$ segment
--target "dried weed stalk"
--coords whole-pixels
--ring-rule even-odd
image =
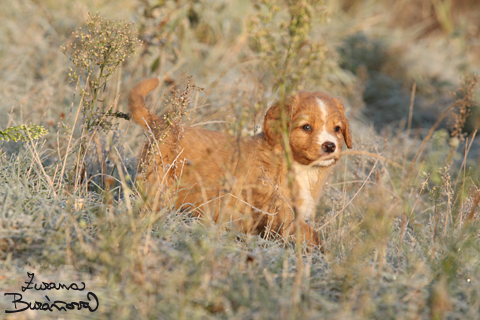
[[[164,102],[166,106],[166,112],[163,117],[164,121],[164,127],[159,130],[158,128],[152,128],[148,134],[148,139],[149,143],[144,156],[143,161],[140,165],[140,174],[137,178],[138,185],[140,192],[144,189],[142,185],[147,175],[147,171],[149,167],[153,166],[155,171],[159,173],[154,176],[158,177],[156,190],[159,190],[153,199],[154,207],[159,203],[163,203],[163,206],[168,206],[174,203],[174,199],[177,192],[177,188],[168,188],[168,184],[164,182],[167,179],[172,179],[176,181],[180,178],[183,168],[184,161],[181,154],[180,142],[183,137],[185,123],[190,113],[188,106],[192,101],[193,93],[205,90],[195,85],[190,75],[186,81],[185,89],[181,90],[176,87],[172,87],[170,97],[165,97]],[[172,143],[172,147],[175,159],[171,164],[165,164],[162,157],[159,146],[169,137],[171,138],[168,143]],[[158,158],[161,162],[156,162]]]
[[[253,4],[256,12],[248,22],[248,28],[250,36],[250,44],[252,48],[266,64],[269,72],[273,75],[274,84],[273,89],[278,90],[281,100],[285,99],[286,95],[298,89],[309,70],[314,70],[320,74],[319,70],[323,69],[327,54],[327,49],[323,42],[316,40],[312,33],[317,18],[323,21],[326,12],[320,0],[277,0],[273,1],[261,0],[254,0]]]
[[[479,76],[475,75],[464,79],[460,88],[452,95],[455,99],[455,108],[456,112],[450,120],[449,123],[449,127],[451,131],[451,136],[457,138],[462,142],[464,141],[467,134],[463,130],[467,118],[471,115],[471,111],[475,103],[474,98],[474,91],[477,84],[479,80]]]
[[[114,21],[95,15],[89,15],[86,26],[78,29],[73,33],[75,41],[60,49],[72,61],[73,65],[69,70],[69,77],[79,86],[81,80],[85,81],[85,85],[82,91],[82,100],[81,110],[83,115],[82,134],[77,153],[77,159],[72,174],[75,178],[75,185],[85,181],[85,177],[90,175],[85,171],[89,147],[92,140],[98,142],[98,137],[93,140],[93,136],[100,128],[106,133],[114,129],[113,118],[120,118],[129,119],[126,114],[119,112],[111,112],[111,107],[106,108],[101,97],[107,86],[108,81],[117,68],[121,66],[125,59],[135,52],[136,48],[142,43],[137,37],[137,32],[133,24],[122,21]],[[97,154],[102,166],[102,176],[104,173],[102,151],[97,142]]]
[[[108,130],[108,123],[105,119],[101,119],[105,116],[105,109],[98,113],[95,109],[100,93],[105,90],[108,80],[113,73],[130,55],[135,53],[136,48],[142,43],[137,37],[137,31],[133,24],[122,21],[114,21],[103,18],[98,14],[89,16],[86,27],[77,29],[74,33],[75,41],[65,47],[61,47],[62,52],[72,61],[73,65],[69,71],[69,76],[71,80],[77,82],[83,76],[87,84],[84,90],[85,99],[83,104],[84,124],[84,129],[88,132],[93,126],[104,125],[104,130]],[[108,116],[119,117],[125,118],[124,114],[108,114]]]
[[[189,111],[187,109],[192,100],[193,94],[195,92],[203,91],[205,89],[195,85],[194,81],[192,80],[192,76],[188,76],[187,80],[186,88],[182,91],[176,87],[172,87],[170,98],[164,98],[165,105],[167,105],[166,112],[164,116],[165,125],[164,138],[168,135],[172,135],[175,146],[174,149],[176,156],[180,152],[179,147],[179,143],[183,137],[185,122],[185,117],[189,117]]]

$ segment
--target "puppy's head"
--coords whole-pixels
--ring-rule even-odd
[[[289,135],[289,144],[292,151],[292,155],[295,161],[301,164],[314,167],[324,167],[332,165],[340,158],[341,151],[344,140],[348,148],[352,148],[352,138],[347,119],[345,118],[343,105],[339,99],[330,97],[328,94],[321,92],[314,92],[302,91],[291,97],[283,110]],[[281,130],[282,108],[277,104],[268,110],[264,122],[264,133],[267,140],[272,146],[281,145]]]

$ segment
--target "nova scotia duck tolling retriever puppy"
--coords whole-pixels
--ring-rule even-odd
[[[138,83],[129,93],[129,107],[133,121],[145,129],[149,138],[143,148],[140,161],[139,171],[143,177],[143,187],[150,205],[158,209],[167,189],[176,194],[175,207],[218,223],[231,222],[235,227],[246,233],[268,236],[280,236],[285,239],[298,237],[311,248],[321,245],[318,234],[309,223],[315,213],[323,185],[339,160],[344,140],[348,148],[352,148],[352,137],[341,100],[322,92],[301,91],[290,97],[282,110],[279,104],[274,105],[266,112],[262,132],[252,137],[240,138],[223,133],[194,127],[182,126],[181,135],[168,133],[170,127],[164,119],[150,112],[145,105],[145,98],[159,83],[159,78],[151,78]],[[285,144],[290,150],[290,170],[285,150]],[[281,134],[281,128],[289,135]]]

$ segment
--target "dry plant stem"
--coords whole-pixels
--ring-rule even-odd
[[[408,146],[408,140],[410,136],[411,127],[413,114],[413,109],[416,91],[416,82],[414,82],[412,87],[410,104],[409,109],[409,115],[408,119],[406,136],[404,154],[403,165],[405,165],[408,149],[407,144]]]
[[[105,89],[109,79],[122,64],[129,55],[135,53],[135,49],[141,42],[136,35],[136,31],[132,27],[133,23],[128,23],[120,21],[113,21],[100,17],[98,13],[92,17],[90,14],[83,32],[81,27],[73,33],[78,41],[73,41],[60,49],[70,59],[74,66],[70,68],[69,77],[78,84],[84,73],[86,73],[86,84],[83,91],[82,102],[83,121],[77,160],[74,169],[74,192],[78,191],[80,182],[85,181],[85,160],[90,142],[93,136],[90,131],[94,125],[96,132],[100,125],[106,130],[110,130],[112,123],[104,120],[109,110],[117,105],[117,101],[105,112],[102,108],[103,117],[98,124],[95,110],[99,96]],[[119,82],[117,82],[117,94],[119,90]],[[87,145],[87,139],[90,134],[90,140]],[[120,80],[121,69],[118,75]],[[85,96],[90,96],[86,100]]]
[[[406,135],[408,139],[410,135],[413,113],[413,108],[415,99],[416,89],[416,83],[414,82],[412,87],[410,104],[409,109],[409,116],[407,126],[407,131]]]
[[[451,34],[455,31],[455,26],[454,22],[451,17],[452,5],[454,3],[453,1],[431,0],[432,4],[441,27],[447,34]]]
[[[130,198],[131,192],[126,182],[125,176],[121,167],[119,159],[121,159],[121,155],[116,147],[114,147],[116,154],[112,152],[111,151],[112,159],[114,160],[116,167],[117,165],[117,170],[120,176],[120,179],[122,183],[122,187],[124,195],[124,198],[127,206],[128,212],[130,216],[132,229],[135,233],[136,229],[136,226],[133,213],[133,209]]]
[[[217,77],[210,85],[206,91],[205,91],[207,95],[210,93],[213,88],[215,88],[222,78],[232,69],[239,65],[249,61],[261,59],[258,57],[248,57],[243,59],[242,59],[235,62],[228,66],[225,70],[220,73]]]
[[[57,140],[57,155],[60,162],[57,162],[53,176],[52,181],[55,183],[58,172],[59,166],[60,168],[60,163],[62,158],[60,150],[60,143],[59,138],[60,134],[58,130],[56,134]]]
[[[118,70],[117,77],[117,83],[115,95],[117,97],[114,101],[114,105],[112,109],[113,112],[116,112],[118,109],[118,98],[121,94],[121,89],[122,77],[121,79],[123,69],[122,65],[120,65]]]
[[[276,212],[272,213],[267,212],[257,208],[254,206],[245,201],[238,197],[230,193],[227,194],[214,198],[213,198],[208,201],[205,202],[208,203],[213,201],[224,197],[228,195],[236,199],[236,203],[239,201],[255,210],[256,210],[266,215],[273,216],[277,214]],[[198,208],[197,206],[196,208]]]
[[[97,139],[96,134],[102,123],[105,120],[108,113],[117,102],[119,98],[119,96],[117,96],[114,102],[107,110],[103,115],[98,124],[93,132],[90,136],[90,138],[87,143],[85,135],[83,135],[80,148],[79,157],[79,163],[84,163],[84,160],[87,155],[87,151],[91,143],[94,138]],[[102,159],[99,159],[100,163],[102,167],[102,173],[103,175],[104,165]],[[79,186],[76,182],[74,192],[74,194]],[[99,155],[99,158],[101,155],[101,149],[96,151]],[[82,156],[82,150],[83,152],[83,157],[82,161],[80,161],[80,157]],[[77,169],[77,173],[79,173],[78,171]],[[80,178],[79,175],[78,178]],[[98,148],[98,143],[97,146]]]
[[[289,204],[287,200],[285,198],[281,193],[282,192],[278,192],[278,187],[276,187],[272,180],[270,178],[265,171],[263,167],[261,168],[264,175],[264,177],[273,188],[277,191],[276,195],[280,196],[288,207],[293,213],[294,210]],[[276,214],[276,211],[275,213],[272,214]]]
[[[303,270],[303,261],[301,249],[301,237],[297,204],[297,194],[294,188],[294,174],[292,164],[292,154],[289,143],[289,133],[287,123],[286,106],[287,108],[286,99],[285,87],[280,83],[280,104],[282,105],[281,110],[281,123],[282,127],[281,130],[284,153],[287,166],[287,179],[293,205],[294,224],[293,225],[295,229],[295,246],[298,262],[298,266],[296,271],[292,295],[294,306],[297,306],[300,301],[300,289]]]
[[[462,165],[463,167],[463,172],[462,189],[461,206],[463,209],[464,205],[464,199],[463,195],[465,194],[465,185],[466,167],[466,162],[467,156],[469,152],[469,149],[471,145],[472,144],[474,139],[472,137],[469,147],[465,149],[465,153]],[[468,144],[468,137],[466,140],[466,144]],[[461,218],[462,220],[462,217]]]
[[[451,216],[450,210],[451,202],[451,194],[448,190],[447,193],[447,202],[445,219],[443,237],[445,237],[446,236],[449,219],[449,216]],[[452,181],[448,181],[446,187],[449,188],[450,182]]]
[[[107,172],[106,169],[104,158],[103,160],[102,148],[100,140],[97,135],[93,135],[92,137],[94,141],[96,148],[96,152],[97,154],[101,172],[100,173],[100,184],[101,186],[105,186],[104,180],[106,172]]]
[[[149,215],[149,220],[147,229],[143,253],[145,255],[147,255],[149,251],[150,242],[151,234],[152,229],[154,220],[153,217],[153,215]]]
[[[466,219],[466,223],[469,224],[473,222],[474,214],[475,216],[475,211],[479,203],[480,199],[480,190],[476,190],[476,193],[474,197],[471,209]]]
[[[462,176],[463,181],[462,184],[462,195],[457,195],[456,199],[454,201],[455,204],[459,196],[461,196],[462,197],[461,201],[462,201],[461,207],[463,207],[464,203],[463,202],[463,195],[465,191],[464,189],[465,187],[466,164],[466,159],[470,151],[470,149],[474,141],[475,136],[476,136],[477,131],[476,129],[472,135],[472,137],[470,142],[468,145],[468,139],[467,137],[465,152],[463,161],[456,178],[455,184],[457,187],[460,176]],[[463,216],[461,213],[459,216],[459,220],[457,226],[458,229],[462,229],[461,228],[464,222],[463,220]],[[462,171],[463,169],[463,175],[461,175]]]
[[[408,219],[405,212],[404,213],[402,216],[402,222],[400,235],[399,244],[402,244],[403,242],[403,238],[405,234],[406,227],[408,223]],[[420,196],[427,185],[428,179],[427,177],[427,180],[423,183],[421,188],[417,195],[417,196],[410,212],[410,216],[412,216],[416,205],[418,201],[420,198]]]
[[[343,188],[342,193],[343,197],[342,202],[342,207],[345,208],[346,198],[346,177],[347,169],[348,157],[346,154],[344,160],[345,162],[344,171]],[[338,227],[339,228],[340,228],[342,223],[343,217],[343,210],[339,220]]]
[[[72,139],[73,139],[74,129],[77,123],[84,97],[85,92],[84,92],[80,100],[77,112],[75,117],[74,122],[70,136],[68,141],[66,150],[65,155],[63,161],[62,169],[60,175],[60,180],[59,189],[63,188],[62,187],[63,182],[63,178],[65,171],[66,165],[66,161],[68,157],[70,150]],[[75,93],[78,89],[78,82],[77,82],[75,90]],[[73,105],[73,100],[72,102],[72,107]],[[87,80],[88,82],[88,77]]]
[[[416,161],[420,155],[424,148],[427,142],[429,141],[433,134],[435,130],[440,124],[441,122],[446,116],[456,105],[456,103],[452,103],[440,116],[437,120],[435,124],[431,127],[427,135],[423,140],[421,144],[417,153],[414,158],[411,162],[410,167],[408,171],[403,184],[401,190],[400,194],[404,194],[403,193],[407,187],[411,175],[415,166]]]
[[[73,265],[73,261],[72,257],[73,257],[71,249],[70,227],[69,221],[66,222],[65,235],[66,246],[67,260],[67,265]]]
[[[202,122],[191,125],[191,127],[199,126],[208,124],[221,123],[228,123],[227,121],[219,120],[214,120],[210,121]]]
[[[83,233],[83,232],[78,223],[76,219],[71,215],[69,216],[70,220],[73,224],[77,235],[78,235],[79,242],[84,252],[88,252],[88,250],[84,240]]]
[[[249,173],[254,160],[256,156],[256,151],[255,151],[250,162],[248,169],[245,175],[244,180],[240,189],[236,197],[235,198],[237,199],[234,205],[232,210],[235,211],[237,207],[238,202],[240,199],[238,198],[241,196],[241,192],[243,191],[245,184],[246,180],[247,182],[247,177]],[[242,201],[242,200],[240,201],[244,202],[246,201]]]
[[[396,197],[398,197],[398,193],[394,183],[393,181],[390,173],[387,169],[387,168],[384,161],[383,164],[383,168],[385,173],[388,177],[391,187],[392,190],[391,191],[389,190],[392,194]],[[375,145],[374,147],[377,154],[381,154],[380,153],[377,146]],[[388,190],[388,189],[385,188],[385,190]]]
[[[395,167],[402,169],[404,168],[403,166],[389,159],[383,157],[377,154],[365,151],[345,150],[347,151],[342,151],[341,155],[364,155],[375,158],[382,161],[387,163]]]
[[[45,8],[42,4],[40,0],[33,0],[33,1],[42,11],[50,24],[53,28],[57,34],[64,42],[65,38],[64,34],[58,26],[55,21],[50,14]]]
[[[128,175],[128,171],[125,163],[123,159],[120,156],[119,160],[122,166],[123,166],[124,172],[127,172]],[[112,178],[115,178],[111,176],[112,175],[106,175],[109,176]],[[119,181],[120,183],[122,182],[120,181]],[[118,182],[118,179],[117,180]]]
[[[36,161],[34,157],[33,159],[32,157],[30,165],[28,171],[27,169],[26,179],[29,179],[32,171],[34,167]]]
[[[78,154],[74,169],[74,189],[73,193],[76,194],[78,189],[80,188],[81,175],[85,174],[84,170],[84,163],[82,160],[82,156],[84,157],[85,156],[84,151],[85,151],[84,147],[85,143],[85,137],[86,133],[85,132],[85,128],[82,128],[82,132],[81,136],[79,140],[80,145],[78,150]],[[80,165],[82,164],[83,166]]]
[[[29,141],[27,144],[37,163],[45,177],[50,187],[50,191],[52,191],[55,199],[57,199],[57,193],[55,192],[55,188],[52,180],[50,176],[46,173],[43,165],[41,161],[38,153],[36,147],[36,142],[34,143],[31,136],[29,131],[27,129],[26,133],[27,133],[29,137]]]
[[[184,63],[186,60],[185,58],[181,58],[171,69],[165,72],[160,76],[158,76],[160,83],[164,83],[165,79],[171,74],[178,70]],[[135,81],[135,71],[131,73],[131,75],[130,79],[127,83],[125,87],[130,88],[133,86],[133,82]],[[136,65],[135,70],[143,63],[144,63],[143,59],[139,59]],[[146,50],[148,50],[148,46],[145,46]],[[141,57],[145,54],[141,53],[140,55]]]
[[[165,179],[167,179],[170,172],[178,162],[181,155],[184,149],[182,149],[177,154],[175,159],[173,159],[172,164],[166,171],[158,170],[156,163],[154,168],[157,170],[156,177],[160,177],[160,172],[162,172],[162,179],[160,182],[157,178],[158,191],[157,191],[152,204],[152,207],[155,208],[159,205],[165,184],[166,186]],[[163,158],[161,155],[161,151],[159,147],[157,138],[152,140],[157,148],[157,151],[153,151],[160,155],[160,159],[162,160],[162,165],[161,163],[162,168],[166,168],[163,162]],[[182,173],[183,169],[184,162],[182,164]],[[154,150],[154,146],[152,144],[152,150]],[[195,210],[199,207],[197,207],[192,210]],[[200,187],[204,188],[203,185]],[[205,201],[205,196],[204,199]],[[208,205],[207,208],[208,210]]]
[[[319,231],[329,224],[330,224],[330,222],[334,220],[339,214],[343,213],[343,212],[355,198],[359,193],[365,185],[369,179],[371,175],[374,171],[379,160],[376,160],[376,161],[363,183],[360,187],[355,194],[344,207],[331,218],[320,227],[320,228],[316,230]]]
[[[477,76],[472,76],[465,78],[460,89],[455,92],[454,97],[457,98],[455,102],[458,112],[454,114],[454,115],[449,123],[449,128],[451,132],[451,136],[458,138],[463,143],[465,134],[463,131],[467,119],[471,114],[472,108],[475,104],[474,93],[475,88],[480,78]]]
[[[403,239],[405,234],[407,223],[408,225],[408,221],[406,213],[404,212],[402,215],[401,228],[399,240],[399,246],[403,243]],[[400,248],[398,248],[397,252],[400,256]]]
[[[435,219],[434,223],[433,242],[432,250],[430,259],[431,258],[433,260],[435,258],[436,250],[438,239],[438,227],[440,219],[441,212],[440,211],[437,203],[435,203],[434,208],[434,219]]]
[[[16,105],[13,105],[8,114],[9,118],[8,122],[7,123],[7,127],[10,127],[13,122],[14,124],[13,116],[12,116],[15,106]]]

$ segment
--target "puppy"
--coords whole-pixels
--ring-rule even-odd
[[[201,215],[218,223],[231,222],[245,233],[265,235],[279,235],[285,238],[298,235],[310,246],[320,245],[318,233],[307,223],[314,214],[324,183],[340,157],[344,140],[348,148],[352,148],[352,137],[341,101],[322,92],[302,91],[292,96],[284,108],[277,104],[267,110],[262,132],[252,137],[238,138],[219,132],[184,126],[181,138],[173,134],[168,134],[169,127],[162,118],[149,112],[145,105],[145,97],[160,83],[156,77],[139,82],[129,93],[129,107],[133,121],[149,132],[151,137],[144,146],[141,155],[141,168],[145,181],[144,186],[153,207],[160,207],[161,194],[173,190],[176,194],[175,207],[190,211],[196,216]],[[289,135],[282,134],[286,129]]]

